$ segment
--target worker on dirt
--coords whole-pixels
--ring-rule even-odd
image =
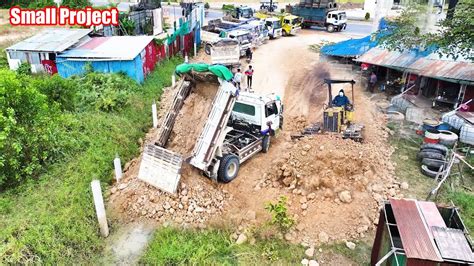
[[[248,62],[251,62],[253,53],[250,47],[248,48],[247,48],[245,52],[247,59]]]
[[[233,81],[234,81],[237,88],[238,89],[240,90],[241,89],[241,85],[242,75],[241,70],[242,69],[238,68],[236,73],[235,73]]]
[[[245,75],[247,76],[247,89],[250,90],[251,90],[252,84],[252,80],[254,71],[251,64],[250,66],[249,64],[249,69],[245,71]]]
[[[345,94],[343,89],[342,88],[339,92],[339,94],[333,99],[332,104],[338,107],[346,107],[349,103],[350,105],[350,101],[349,99]]]

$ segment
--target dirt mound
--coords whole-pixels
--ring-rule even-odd
[[[183,106],[178,115],[166,148],[179,153],[185,157],[189,157],[200,134],[202,129],[205,124],[212,106],[212,102],[218,88],[218,84],[206,83],[199,83],[196,87],[186,99]]]

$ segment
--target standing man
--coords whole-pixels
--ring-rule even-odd
[[[247,76],[247,89],[252,89],[252,80],[254,71],[251,65],[249,65],[249,69],[245,71],[245,75]]]
[[[374,91],[375,85],[377,82],[377,77],[375,73],[375,72],[372,71],[369,79],[369,91],[373,93]]]
[[[240,67],[239,69],[238,67],[237,72],[234,76],[234,81],[238,90],[242,89],[241,88],[241,83],[242,75]]]
[[[245,50],[247,51],[245,51],[248,62],[251,62],[252,58],[252,54],[253,54],[251,49],[250,47]]]

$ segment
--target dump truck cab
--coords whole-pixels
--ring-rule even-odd
[[[270,124],[273,131],[277,130],[281,127],[282,117],[282,104],[280,98],[274,94],[270,95],[264,96],[250,92],[241,92],[239,95],[232,111],[231,120],[240,120],[245,121],[257,130],[266,130]]]
[[[233,30],[229,32],[227,32],[225,37],[239,41],[240,47],[240,56],[244,56],[245,52],[248,48],[252,48],[253,37],[252,35],[249,31],[237,29],[238,30]]]
[[[282,32],[283,36],[294,35],[295,35],[301,30],[302,18],[291,14],[289,15],[285,15],[280,17],[282,24]]]
[[[282,36],[282,26],[281,21],[279,18],[273,17],[268,17],[263,19],[267,28],[269,36],[272,39],[278,38],[278,37]]]
[[[345,12],[343,11],[339,11],[335,10],[337,11],[331,11],[327,13],[326,17],[326,21],[325,25],[328,32],[339,31],[345,30],[347,23],[347,17]]]
[[[247,6],[237,6],[239,7],[235,7],[230,13],[231,16],[237,19],[241,20],[245,20],[253,18],[254,14],[254,12],[252,8]]]

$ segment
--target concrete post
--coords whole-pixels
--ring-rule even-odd
[[[194,56],[198,55],[197,54],[197,45],[194,41]]]
[[[152,116],[153,124],[153,128],[157,128],[158,125],[157,110],[156,102],[154,101],[153,100],[152,109]]]
[[[117,153],[115,157],[113,164],[114,162],[114,166],[116,181],[119,182],[122,177],[122,173],[121,162],[119,157]]]
[[[176,78],[174,74],[172,76],[172,85],[173,87],[176,83]]]
[[[189,63],[188,55],[185,55],[185,63]]]
[[[105,208],[104,204],[101,190],[100,181],[98,180],[92,180],[91,185],[96,212],[100,229],[100,232],[103,237],[107,237],[109,234],[109,230],[107,221],[106,216]]]

